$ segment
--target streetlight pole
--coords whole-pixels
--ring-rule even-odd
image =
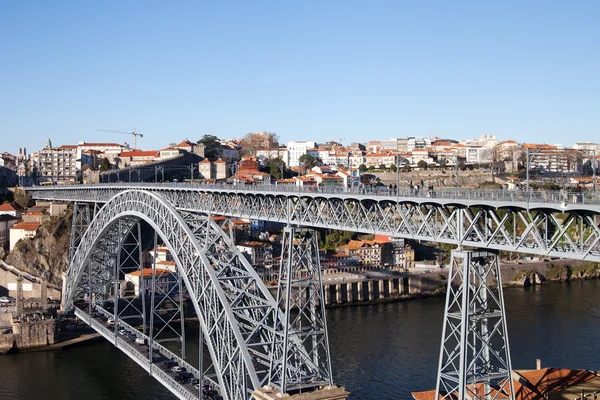
[[[597,162],[596,155],[596,146],[594,146],[593,153],[593,161],[592,165],[593,173],[593,190],[594,200],[596,196],[596,160]]]
[[[526,150],[526,182],[527,196],[529,200],[529,162],[530,164],[529,155],[529,147],[527,147]]]
[[[458,165],[459,161],[458,162],[459,158],[458,154],[456,154],[455,161],[456,183],[455,181],[456,187],[456,196],[458,199],[459,185],[459,169]]]

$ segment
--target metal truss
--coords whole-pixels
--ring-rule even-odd
[[[510,397],[514,399],[511,364],[498,255],[487,251],[452,251],[445,312],[436,388],[436,399],[473,399],[490,400]]]
[[[248,399],[253,391],[268,383],[270,362],[274,353],[282,354],[282,350],[272,348],[282,344],[275,339],[275,327],[283,325],[283,315],[275,300],[244,256],[235,246],[232,240],[210,216],[195,213],[178,211],[158,194],[142,191],[124,191],[108,201],[97,214],[82,237],[67,274],[66,304],[71,305],[81,288],[105,299],[110,297],[110,282],[113,282],[112,296],[120,294],[118,283],[124,270],[141,270],[141,247],[140,220],[151,226],[167,247],[177,266],[177,275],[181,278],[178,300],[186,291],[192,301],[201,326],[201,342],[206,343],[213,364],[200,370],[212,372],[221,395],[226,399]],[[122,319],[124,307],[132,308],[136,303],[127,304],[122,297],[114,300],[114,320]],[[152,295],[150,326],[160,321],[156,314],[158,300]],[[155,294],[161,290],[156,280],[157,273],[154,267],[152,289]],[[310,356],[305,352],[302,359],[300,351],[298,365],[310,363]],[[144,329],[146,325],[146,312],[142,308],[141,313]],[[150,335],[151,340],[161,340],[157,335]],[[162,319],[166,325],[172,325],[173,321]],[[153,325],[150,329],[153,334],[156,329]],[[143,297],[147,290],[141,290]]]
[[[273,338],[283,345],[275,345],[270,373],[270,384],[279,388],[284,393],[333,384],[325,311],[317,235],[314,230],[286,226],[282,242],[282,253],[276,303],[285,306],[283,324],[279,320],[275,329],[277,335]]]
[[[124,190],[138,188],[158,193],[178,210],[256,219],[308,227],[317,227],[385,234],[392,236],[481,248],[595,261],[600,262],[600,229],[597,222],[600,214],[600,206],[593,204],[567,204],[550,195],[530,201],[510,201],[510,196],[485,198],[479,191],[463,198],[422,198],[349,194],[302,193],[285,191],[278,192],[269,187],[256,186],[254,190],[236,190],[231,187],[211,185],[197,187],[185,185],[174,186],[141,184],[124,186],[114,185],[96,185],[84,187],[38,188],[27,190],[33,197],[39,199],[103,203]]]

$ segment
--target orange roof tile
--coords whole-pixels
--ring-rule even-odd
[[[135,276],[139,277],[141,275],[144,277],[148,277],[152,276],[152,268],[143,268],[142,271],[136,271],[128,273],[127,275],[131,276]],[[171,273],[168,269],[162,268],[156,268],[156,274],[160,275],[161,274],[171,274]]]
[[[157,156],[159,151],[155,150],[149,150],[145,151],[139,150],[133,150],[135,151],[130,151],[122,152],[118,155],[121,157],[138,157]]]
[[[9,203],[5,203],[0,205],[0,211],[16,211]]]
[[[11,230],[15,229],[16,230],[35,231],[39,228],[41,224],[38,222],[21,222],[16,224],[10,228]]]

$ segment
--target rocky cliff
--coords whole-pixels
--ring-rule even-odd
[[[50,282],[60,286],[62,283],[62,272],[66,271],[68,263],[68,251],[70,235],[70,221],[72,212],[70,208],[62,217],[52,217],[43,223],[35,237],[28,240],[22,240],[18,242],[13,250],[8,255],[5,262],[22,270],[27,271],[36,276],[44,277]]]

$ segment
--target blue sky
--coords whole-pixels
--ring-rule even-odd
[[[99,132],[95,129],[133,130],[146,134],[137,147],[160,148],[184,138],[196,140],[208,133],[224,138],[239,137],[254,131],[276,132],[282,141],[344,139],[344,143],[411,136],[474,137],[484,132],[497,135],[499,139],[569,145],[579,140],[600,141],[600,2],[596,1],[332,1],[128,1],[0,1],[0,150],[13,152],[25,145],[30,152],[41,148],[49,136],[55,145],[89,141],[131,141],[128,136]]]

